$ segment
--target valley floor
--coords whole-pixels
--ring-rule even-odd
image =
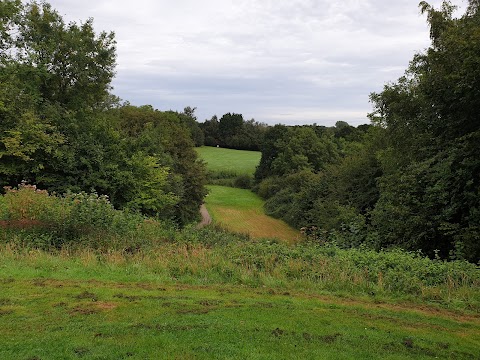
[[[234,232],[248,234],[254,238],[276,238],[284,241],[288,243],[296,243],[301,237],[300,231],[293,228],[284,222],[266,215],[263,208],[264,202],[261,198],[249,190],[221,186],[209,185],[208,187],[209,193],[205,200],[207,209],[212,217],[217,223]]]

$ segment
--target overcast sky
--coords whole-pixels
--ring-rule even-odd
[[[278,123],[293,124],[315,123],[329,126],[340,120],[356,125],[368,122],[366,115],[372,109],[367,98],[371,92],[380,91],[386,82],[395,80],[402,75],[414,53],[424,50],[429,44],[428,29],[425,16],[420,15],[417,0],[199,0],[49,0],[53,7],[68,21],[81,21],[93,16],[96,31],[115,31],[117,44],[117,74],[113,84],[115,94],[135,105],[150,104],[161,110],[182,110],[186,106],[197,107],[196,113],[199,121],[229,112],[243,113],[244,118],[274,124]],[[441,0],[430,0],[430,4],[439,7]],[[452,1],[464,8],[462,0]]]

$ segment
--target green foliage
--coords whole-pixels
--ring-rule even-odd
[[[268,199],[270,198],[280,191],[282,187],[282,182],[281,182],[279,177],[275,176],[270,176],[272,177],[267,177],[254,187],[255,192],[262,198],[264,199]]]
[[[295,227],[299,228],[309,223],[306,211],[309,206],[314,200],[314,198],[306,199],[304,194],[317,186],[313,185],[318,181],[319,175],[315,174],[308,170],[304,170],[290,175],[286,177],[276,177],[277,184],[271,184],[272,178],[270,178],[270,187],[278,189],[265,203],[265,210],[266,214],[275,217],[280,218]],[[266,184],[261,184],[259,190],[263,192],[263,188]]]
[[[84,246],[105,249],[131,248],[147,241],[154,242],[155,238],[165,233],[161,225],[154,221],[146,221],[143,216],[131,212],[115,210],[106,195],[79,193],[69,193],[62,197],[51,195],[45,190],[39,190],[33,185],[22,184],[17,188],[6,188],[6,194],[0,197],[0,227],[2,231],[1,240],[6,241],[12,241],[23,246],[46,249],[57,248],[68,246],[74,248]]]
[[[200,125],[204,134],[205,140],[205,145],[210,146],[219,146],[232,149],[243,150],[258,151],[263,141],[263,136],[267,128],[267,124],[259,123],[254,120],[244,121],[242,114],[228,113],[223,115],[220,120],[215,116]]]
[[[65,108],[72,110],[88,110],[101,102],[105,98],[114,74],[115,60],[115,47],[114,34],[103,32],[96,36],[93,27],[93,20],[89,19],[80,25],[73,23],[65,24],[60,15],[47,3],[40,3],[32,2],[24,6],[18,21],[18,30],[14,36],[14,46],[15,62],[19,67],[19,75],[25,83],[35,86],[37,93],[45,101],[62,104]]]
[[[343,157],[330,164],[326,164],[320,173],[309,170],[297,171],[287,176],[271,176],[259,183],[256,189],[259,195],[266,199],[265,208],[267,214],[280,218],[298,229],[302,229],[321,241],[335,241],[339,246],[346,247],[357,246],[367,241],[367,230],[369,226],[369,214],[378,199],[378,189],[375,181],[381,174],[381,169],[376,157],[376,151],[382,147],[381,130],[371,127],[361,132],[360,142],[346,142],[343,137],[339,153],[343,153]],[[369,244],[378,248],[377,244],[370,239]],[[327,234],[339,234],[338,238]]]
[[[203,186],[205,181],[204,169],[193,150],[193,139],[202,145],[201,132],[195,120],[194,109],[186,108],[184,113],[160,112],[148,106],[136,108],[127,104],[121,105],[119,99],[109,93],[114,72],[116,55],[114,33],[94,33],[92,18],[80,24],[73,23],[65,24],[61,16],[47,3],[1,2],[0,15],[2,19],[1,31],[0,94],[0,186],[13,186],[24,180],[52,192],[63,193],[95,192],[109,197],[116,208],[127,208],[164,219],[172,220],[182,225],[198,219],[198,210],[206,192]]]
[[[400,171],[384,176],[381,181],[382,195],[373,214],[375,223],[380,232],[385,238],[386,242],[400,244],[411,249],[420,248],[432,252],[436,249],[442,250],[442,255],[446,256],[456,242],[464,240],[470,259],[475,259],[478,255],[478,211],[478,187],[475,183],[474,176],[480,172],[479,162],[468,153],[473,150],[472,146],[480,140],[476,132],[470,136],[458,140],[457,144],[448,150],[442,151],[432,157],[420,162],[414,162]],[[386,215],[390,218],[387,224]]]
[[[196,147],[204,146],[205,141],[205,137],[203,132],[200,126],[194,113],[197,108],[186,107],[183,112],[178,115],[182,123],[189,129],[191,137]]]
[[[57,131],[55,127],[41,120],[31,112],[25,112],[19,116],[18,121],[14,128],[6,128],[3,132],[3,137],[0,137],[0,174],[7,177],[16,177],[17,179],[21,176],[40,172],[44,169],[49,158],[58,156],[55,149],[64,143],[64,136]],[[0,185],[7,185],[1,183],[0,181]]]
[[[385,87],[383,93],[371,95],[376,110],[371,116],[376,123],[385,128],[388,148],[379,154],[384,174],[380,180],[381,189],[380,198],[372,219],[387,244],[396,244],[409,249],[422,249],[432,254],[437,248],[443,257],[447,257],[450,252],[465,247],[465,257],[476,262],[480,257],[478,230],[478,213],[480,208],[478,175],[480,171],[477,147],[480,132],[477,111],[479,107],[478,84],[480,53],[478,38],[480,23],[480,15],[474,1],[465,15],[458,19],[452,19],[453,6],[446,1],[438,11],[423,1],[422,12],[426,12],[431,31],[432,45],[425,53],[416,55],[405,76],[396,83]]]
[[[335,147],[332,141],[326,137],[319,138],[311,127],[300,127],[298,128],[290,128],[287,136],[278,140],[275,145],[280,150],[277,157],[272,161],[271,168],[274,175],[283,175],[307,169],[318,171],[324,168],[326,163],[336,161]]]
[[[262,158],[255,175],[257,182],[256,190],[267,199],[266,208],[267,212],[297,227],[316,228],[315,235],[325,241],[337,240],[342,247],[357,246],[364,244],[377,248],[398,246],[410,250],[422,250],[433,258],[436,252],[443,258],[467,259],[474,262],[480,259],[479,216],[480,210],[480,166],[478,148],[480,130],[478,121],[480,52],[478,37],[480,26],[478,2],[471,1],[466,14],[457,19],[453,18],[454,5],[445,1],[438,10],[423,1],[420,5],[422,12],[427,14],[432,44],[427,51],[415,56],[404,76],[394,83],[386,85],[381,93],[370,95],[375,110],[370,116],[374,125],[355,129],[344,122],[338,122],[334,128],[276,126],[267,130],[262,150]]]
[[[234,179],[233,186],[238,188],[245,189],[251,189],[253,184],[253,177],[249,175],[243,174],[245,175],[240,175]]]
[[[18,189],[6,188],[6,195],[1,197],[2,200],[1,219],[11,221],[21,221],[21,220],[46,222],[55,221],[61,221],[62,212],[61,208],[62,204],[54,197],[49,196],[47,192],[43,190],[38,190],[35,186],[31,185],[21,184]]]
[[[282,176],[305,170],[309,170],[317,172],[323,169],[327,164],[335,162],[338,158],[338,146],[334,143],[332,135],[326,132],[318,135],[315,127],[306,126],[300,127],[288,127],[281,125],[276,125],[265,133],[260,164],[256,171],[255,177],[258,181],[272,175]]]
[[[227,139],[232,137],[236,135],[241,129],[244,122],[242,114],[228,113],[223,115],[219,122],[219,129],[220,135],[223,139]]]
[[[132,195],[132,199],[126,203],[126,207],[135,210],[141,210],[154,216],[160,216],[161,211],[169,207],[173,206],[179,202],[179,196],[171,192],[166,193],[165,190],[168,185],[169,168],[159,166],[156,158],[136,153],[132,159],[133,166],[135,170],[135,174],[138,178],[136,185],[136,193]]]
[[[204,186],[205,182],[205,169],[203,164],[197,157],[189,130],[184,123],[183,115],[173,112],[163,112],[156,110],[149,106],[135,107],[128,104],[108,111],[106,115],[109,123],[114,124],[115,131],[127,140],[123,144],[125,154],[134,153],[125,160],[126,169],[134,168],[118,180],[123,180],[130,176],[128,187],[122,186],[119,191],[112,200],[117,207],[131,207],[150,215],[156,215],[163,219],[172,219],[182,226],[199,218],[199,208],[206,193]]]

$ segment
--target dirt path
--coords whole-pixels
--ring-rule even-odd
[[[206,204],[202,204],[200,210],[200,212],[202,216],[202,220],[197,226],[197,228],[202,228],[210,224],[211,224],[212,220],[210,215],[205,205]]]

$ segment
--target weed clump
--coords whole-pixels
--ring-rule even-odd
[[[161,238],[165,231],[163,227],[155,220],[146,218],[140,214],[114,209],[107,196],[94,193],[68,193],[62,196],[58,196],[36,188],[36,186],[23,183],[16,188],[5,187],[5,195],[0,196],[0,227],[1,231],[0,241],[19,244],[20,246],[46,250],[54,248],[58,249],[68,246],[87,247],[102,249],[118,249],[133,250],[139,248],[139,243],[146,244],[150,240]]]

